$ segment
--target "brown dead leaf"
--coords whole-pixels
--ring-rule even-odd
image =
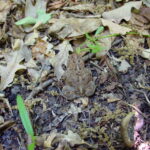
[[[104,12],[102,15],[104,19],[110,20],[116,23],[120,23],[121,21],[121,20],[125,19],[123,20],[129,21],[131,17],[131,9],[134,8],[139,9],[141,7],[142,3],[142,1],[139,1],[135,2],[129,2],[124,4],[123,6],[113,10],[112,11]]]
[[[71,18],[61,18],[59,19],[52,19],[48,22],[51,24],[52,24],[49,28],[49,33],[53,33],[57,35],[59,39],[70,38],[81,36],[82,36],[86,33],[89,33],[95,31],[101,24],[101,20],[99,19],[93,19],[95,18],[87,19]]]
[[[20,51],[16,51],[8,54],[5,54],[5,58],[6,60],[7,66],[0,66],[0,75],[1,77],[0,90],[4,90],[7,86],[8,87],[11,82],[12,82],[16,72],[17,71],[21,69],[26,69],[26,67],[22,65],[20,65],[20,62],[25,58],[21,55]]]
[[[7,0],[1,0],[0,3],[0,23],[7,21],[6,20],[7,14],[8,14],[12,4],[9,0],[5,1]]]
[[[141,13],[139,13],[150,21],[150,8],[146,7],[144,7],[141,9]]]
[[[48,4],[48,9],[47,7],[48,11],[47,9],[48,12],[52,10],[58,9],[65,5],[65,4],[66,3],[61,0],[57,1],[56,1]]]
[[[126,33],[131,31],[131,29],[117,24],[112,22],[112,21],[107,20],[103,19],[102,18],[102,23],[104,26],[108,26],[109,29],[111,34],[118,34],[125,35]]]
[[[45,56],[50,57],[54,55],[52,51],[49,51],[52,49],[53,45],[47,42],[46,40],[42,39],[38,39],[36,43],[32,48],[32,54],[34,58],[37,58],[37,56],[43,54]]]

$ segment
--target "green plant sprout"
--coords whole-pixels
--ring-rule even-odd
[[[32,126],[31,121],[29,117],[29,115],[24,103],[23,98],[19,95],[17,95],[17,105],[19,112],[19,113],[21,120],[26,132],[30,137],[32,141],[31,143],[27,145],[28,150],[34,150],[35,148],[35,139],[34,132]]]
[[[36,11],[37,15],[37,18],[32,18],[34,17],[29,16],[20,20],[15,23],[17,25],[25,25],[23,26],[38,24],[39,23],[46,24],[49,20],[51,18],[51,14],[44,13],[46,12],[43,10],[38,10]]]
[[[94,35],[95,36],[91,36],[87,33],[85,34],[86,40],[81,46],[76,49],[76,51],[79,55],[80,52],[87,51],[92,53],[96,53],[101,51],[105,49],[105,47],[102,47],[99,41],[98,40],[100,39],[114,37],[122,35],[118,33],[117,33],[101,36],[103,35],[98,35],[100,34],[104,31],[104,27],[102,26],[100,26],[96,31]],[[139,35],[141,34],[135,31],[130,31],[132,32],[127,32],[126,35],[137,35],[145,37],[150,37],[150,35]],[[86,45],[86,48],[80,48],[84,45]]]
[[[88,51],[92,53],[96,53],[100,51],[105,49],[105,48],[101,46],[97,38],[97,34],[98,35],[103,32],[104,28],[103,26],[100,26],[96,31],[94,36],[93,37],[86,33],[85,35],[86,37],[86,41],[80,46],[86,45],[86,48],[80,48],[80,47],[76,49],[76,52],[79,53],[82,51],[83,52],[84,51]]]

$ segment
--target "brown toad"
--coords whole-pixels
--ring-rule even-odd
[[[73,54],[69,56],[68,65],[67,64],[67,69],[63,77],[65,81],[65,85],[62,90],[63,96],[70,100],[81,97],[86,96],[90,96],[94,94],[95,90],[96,87],[92,77],[92,74],[90,70],[84,66],[84,62],[80,56],[76,54]]]

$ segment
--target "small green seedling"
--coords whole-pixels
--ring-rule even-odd
[[[102,26],[100,26],[96,31],[94,36],[90,36],[90,35],[86,33],[85,35],[86,39],[85,43],[82,44],[87,46],[85,47],[87,48],[79,48],[81,47],[77,48],[76,52],[79,53],[84,51],[88,51],[92,53],[96,53],[101,51],[105,49],[105,48],[101,46],[98,40],[97,36],[104,31],[104,27]]]
[[[25,25],[23,26],[38,24],[39,23],[46,24],[49,20],[51,18],[51,14],[44,13],[46,12],[43,10],[38,10],[36,11],[37,15],[37,18],[34,18],[30,16],[22,19],[16,22],[15,24],[18,25]]]
[[[23,98],[19,95],[17,95],[17,105],[19,112],[20,117],[23,125],[27,134],[28,134],[28,137],[29,135],[32,141],[31,144],[28,144],[28,150],[34,150],[35,146],[35,138],[34,133],[31,122],[29,116],[28,112],[23,101]]]
[[[92,53],[96,53],[101,51],[105,49],[105,47],[102,47],[99,41],[99,39],[109,38],[119,36],[122,34],[117,33],[106,35],[99,35],[104,31],[104,27],[102,26],[100,26],[96,31],[94,35],[95,36],[90,36],[87,32],[85,35],[86,39],[84,43],[77,48],[76,51],[79,54],[81,52],[87,51]],[[130,31],[132,32],[127,32],[126,35],[137,35],[141,36],[140,33],[139,33],[136,31]],[[144,37],[150,37],[150,35],[143,35],[145,34],[141,35]],[[86,46],[86,48],[81,48],[82,46]]]

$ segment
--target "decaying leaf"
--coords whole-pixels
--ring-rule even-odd
[[[118,71],[123,72],[124,73],[128,71],[128,69],[132,66],[125,60],[124,60],[117,58],[113,56],[112,59],[114,65],[118,67]]]
[[[51,24],[52,24],[49,28],[49,33],[53,33],[57,35],[59,39],[69,38],[81,36],[85,34],[85,33],[89,33],[95,31],[101,24],[101,20],[99,19],[87,19],[71,18],[61,18],[63,19],[59,18],[61,19],[52,19],[48,22]]]
[[[131,31],[131,29],[126,27],[124,27],[115,23],[113,23],[113,22],[108,20],[102,19],[102,23],[104,26],[108,26],[109,29],[111,34],[118,34],[125,35],[126,33]]]
[[[138,1],[136,2],[129,2],[124,5],[123,6],[113,10],[112,11],[104,12],[102,15],[104,19],[110,20],[116,23],[120,23],[120,21],[124,19],[124,20],[129,21],[131,17],[131,9],[134,8],[139,9],[141,7],[142,3],[142,1]]]
[[[81,137],[76,133],[74,133],[70,130],[68,130],[68,134],[66,136],[65,134],[63,140],[66,140],[69,144],[70,142],[71,147],[72,146],[79,144],[77,145],[81,144],[84,144],[85,143],[83,139],[81,139]]]
[[[129,68],[132,66],[125,60],[122,60],[120,66],[118,68],[119,71],[122,72],[126,72],[128,69]]]
[[[50,60],[50,61],[54,68],[54,72],[56,76],[58,79],[59,80],[62,76],[64,73],[64,71],[62,67],[63,65],[67,65],[69,53],[69,51],[73,51],[73,49],[71,45],[68,41],[64,41],[55,48],[61,51],[54,57]]]
[[[92,4],[81,4],[73,6],[68,7],[64,7],[63,10],[70,11],[80,11],[78,12],[84,11],[88,11],[92,12],[95,7],[94,4],[90,3]]]
[[[150,21],[150,8],[146,7],[144,7],[141,9],[141,13],[140,14]]]
[[[6,20],[7,15],[9,12],[10,8],[12,4],[9,0],[5,1],[7,0],[1,0],[0,3],[0,23],[7,21]]]
[[[26,38],[25,39],[25,44],[28,45],[34,45],[34,44],[36,40],[39,36],[39,34],[35,29],[34,32],[27,34]]]
[[[0,75],[1,77],[0,90],[3,90],[12,82],[16,72],[17,71],[21,69],[26,69],[26,67],[22,65],[20,65],[20,62],[25,58],[21,55],[20,51],[15,51],[17,52],[13,52],[5,55],[6,63],[7,61],[7,66],[0,66]]]

